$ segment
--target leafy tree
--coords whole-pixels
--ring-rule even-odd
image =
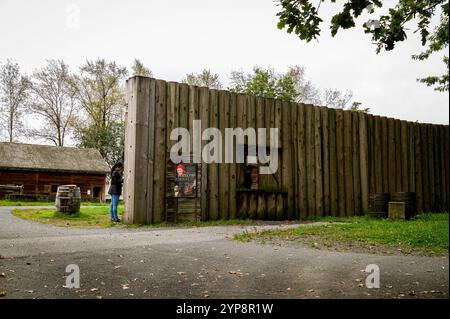
[[[188,83],[186,84],[193,85],[203,87],[207,87],[213,89],[221,89],[222,87],[218,74],[214,74],[209,70],[204,69],[201,73],[197,74],[191,73],[192,74],[187,74],[185,79],[182,80],[183,83]]]
[[[275,74],[274,70],[270,68],[265,69],[260,67],[254,67],[253,73],[245,75],[243,71],[233,71],[231,74],[231,86],[230,90],[234,92],[268,98],[277,98],[286,101],[295,101],[299,94],[296,89],[293,78],[289,74],[281,75]]]
[[[360,102],[355,102],[357,101],[353,102],[350,108],[348,108],[352,111],[359,112],[368,113],[370,112],[370,108],[366,108],[362,107],[362,103]]]
[[[124,91],[121,83],[127,75],[126,68],[118,66],[115,62],[108,62],[103,59],[98,59],[95,61],[87,61],[85,65],[80,68],[81,74],[75,77],[76,96],[84,112],[75,122],[76,135],[79,141],[79,146],[97,148],[108,163],[112,167],[117,158],[118,154],[123,154],[123,143],[119,143],[123,138],[123,125],[126,101],[125,103]]]
[[[448,32],[449,10],[449,0],[400,0],[389,7],[389,13],[367,21],[363,26],[364,32],[372,35],[372,40],[376,45],[378,54],[383,48],[387,51],[394,49],[396,43],[407,39],[406,28],[406,23],[416,21],[417,29],[421,36],[421,45],[429,44],[428,49],[423,53],[412,57],[419,60],[426,60],[432,53],[447,49],[449,40]],[[308,42],[320,36],[321,29],[320,25],[323,21],[319,15],[319,9],[322,2],[327,2],[327,0],[319,0],[317,7],[313,5],[311,0],[278,0],[282,10],[276,15],[280,18],[277,27],[281,29],[287,28],[287,32],[297,34],[299,38]],[[334,37],[341,28],[348,29],[356,26],[355,19],[367,10],[372,16],[375,12],[374,8],[379,8],[386,5],[387,1],[375,0],[347,0],[340,9],[331,19],[331,33]],[[437,85],[436,90],[443,91],[448,91],[449,87],[448,72],[448,55],[444,59],[447,72],[442,76],[432,76],[418,80],[430,86]],[[432,32],[431,18],[441,10],[440,25]],[[337,0],[328,0],[333,3]]]
[[[20,117],[23,115],[29,96],[29,91],[31,84],[29,78],[21,73],[19,65],[11,60],[7,60],[6,64],[0,66],[0,122],[2,127],[6,127],[9,142],[13,142],[17,140],[18,135],[23,133],[24,127]]]
[[[37,137],[52,142],[57,146],[64,146],[66,138],[76,111],[76,107],[75,90],[73,84],[72,76],[69,71],[69,66],[61,60],[48,60],[46,66],[34,73],[31,89],[32,87],[33,98],[30,104],[32,112],[43,118],[45,124],[39,129],[34,129],[29,132],[30,137]]]
[[[138,59],[135,59],[132,66],[132,71],[133,75],[140,76],[152,77],[153,76],[152,72],[149,68],[145,67],[143,63]]]
[[[124,121],[118,121],[116,122],[111,122],[104,126],[97,126],[93,125],[79,126],[75,133],[76,138],[79,140],[78,147],[98,149],[110,167],[112,167],[116,162],[123,161],[124,151]]]

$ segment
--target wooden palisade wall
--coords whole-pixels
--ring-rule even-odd
[[[448,211],[449,199],[449,126],[402,121],[370,114],[256,97],[142,77],[134,77],[127,80],[128,100],[125,147],[125,199],[126,205],[125,222],[130,223],[156,223],[166,220],[166,168],[170,149],[174,142],[169,140],[170,131],[177,126],[192,130],[192,120],[197,119],[202,120],[202,130],[208,127],[218,127],[225,137],[225,128],[276,127],[280,130],[281,163],[279,163],[281,190],[287,191],[286,199],[280,195],[281,201],[286,201],[284,211],[269,215],[275,219],[295,219],[318,215],[345,216],[362,215],[368,212],[368,198],[370,193],[416,192],[418,211]],[[239,217],[242,207],[237,207],[237,174],[239,167],[235,164],[210,164],[201,166],[201,220],[228,219]],[[202,146],[208,142],[202,141]]]

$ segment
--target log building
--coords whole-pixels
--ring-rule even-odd
[[[106,191],[106,177],[109,172],[108,165],[96,149],[82,149],[70,147],[57,147],[53,146],[11,143],[0,143],[0,185],[22,186],[22,197],[42,200],[55,198],[58,186],[69,184],[74,184],[80,187],[82,200],[105,200]],[[4,198],[5,194],[0,193],[0,199]]]

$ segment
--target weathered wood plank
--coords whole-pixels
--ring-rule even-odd
[[[323,173],[323,186],[322,184],[323,192],[323,214],[327,216],[331,215],[330,200],[330,164],[329,131],[329,108],[321,108],[322,132],[322,141],[323,165],[322,169]]]
[[[396,191],[401,192],[402,190],[402,158],[401,137],[401,121],[396,119],[395,122],[395,159],[396,157],[395,163],[395,167],[396,185],[395,187]]]
[[[421,144],[422,146],[421,137],[421,126],[417,123],[413,123],[415,140],[415,189],[416,197],[417,211],[422,213],[424,208],[423,203],[423,192],[422,169],[422,161]]]
[[[383,193],[389,193],[389,168],[388,170],[389,164],[389,150],[388,127],[388,119],[385,117],[381,117],[380,121],[381,121],[381,143],[382,165],[382,171]]]
[[[307,179],[306,154],[306,117],[307,117],[304,104],[298,104],[297,111],[297,159],[298,171],[297,173],[299,193],[299,218],[304,219],[308,214],[308,203]]]
[[[319,107],[314,107],[314,131],[315,165],[315,177],[316,185],[315,198],[316,216],[323,216],[324,211],[323,202],[323,174],[322,151],[322,133],[321,110]]]
[[[430,124],[427,125],[428,143],[428,165],[429,187],[430,209],[431,213],[436,211],[436,202],[435,195],[436,197],[435,184],[434,167],[435,163],[434,148],[434,135],[433,126]]]
[[[287,201],[286,214],[286,218],[290,220],[294,219],[294,194],[295,190],[294,185],[294,166],[293,168],[294,158],[292,152],[292,145],[293,147],[292,138],[292,119],[290,115],[291,109],[291,104],[288,102],[283,102],[282,107],[282,142],[283,148],[281,149],[282,171],[282,189],[288,192]]]
[[[408,123],[405,121],[401,121],[401,164],[402,176],[401,191],[408,192],[409,192],[409,170],[408,163],[409,159],[408,148],[409,144],[408,127]]]
[[[305,139],[306,159],[307,185],[307,206],[308,216],[316,216],[316,187],[315,164],[315,145],[314,122],[314,107],[311,105],[305,105]]]
[[[359,112],[359,132],[360,170],[361,197],[361,211],[363,215],[366,215],[368,212],[369,184],[369,156],[368,133],[368,121],[372,121],[373,117],[371,115],[367,115],[362,112]]]
[[[345,176],[344,139],[344,111],[341,109],[336,109],[336,138],[337,160],[338,182],[338,198],[339,216],[346,216],[346,195],[345,180]]]
[[[209,163],[208,166],[208,178],[209,200],[209,216],[210,220],[215,220],[219,219],[219,164],[215,163]],[[217,90],[209,90],[209,100],[210,116],[209,121],[210,127],[219,128],[218,102],[218,94]]]
[[[237,177],[237,173],[236,154],[236,147],[233,147],[233,163],[229,163],[229,219],[236,219],[236,213],[237,209],[236,202]],[[229,126],[230,128],[234,128],[238,127],[237,124],[237,95],[233,93],[230,94],[229,107],[230,105]]]
[[[338,195],[338,183],[337,160],[336,133],[336,113],[335,109],[328,109],[329,119],[329,171],[330,171],[329,175],[330,205],[330,212],[332,216],[339,216]]]
[[[361,190],[360,167],[360,149],[359,138],[360,134],[359,129],[359,119],[358,112],[352,112],[352,151],[353,157],[352,161],[353,173],[354,202],[355,215],[362,215],[361,200]],[[367,145],[367,140],[363,143]]]
[[[346,203],[345,202],[346,209],[346,216],[352,216],[355,214],[354,197],[353,171],[353,162],[352,151],[353,153],[352,144],[352,111],[344,111],[344,154],[345,166],[344,164],[345,172],[345,187],[346,197],[345,195]]]
[[[155,116],[155,131],[154,135],[155,141],[155,149],[154,153],[155,159],[153,177],[153,223],[158,223],[165,220],[165,191],[166,187],[165,183],[166,179],[166,111],[167,107],[166,100],[166,95],[167,91],[166,86],[166,82],[161,80],[156,80],[156,93]]]
[[[208,169],[208,164],[203,164],[201,168],[201,220],[207,220],[209,215],[209,200]],[[206,87],[200,87],[199,90],[199,105],[200,119],[202,122],[202,129],[209,127],[210,112],[209,111],[210,108],[209,103],[209,89]],[[202,148],[206,145],[206,141],[202,140],[201,144]]]
[[[224,163],[225,143],[222,143],[222,159],[223,163],[219,164],[219,219],[228,219],[229,201],[229,164]],[[225,128],[229,127],[229,117],[230,113],[229,106],[229,92],[220,90],[219,93],[219,127],[222,137],[226,136],[225,135]]]
[[[420,124],[421,130],[421,146],[422,172],[423,194],[423,208],[425,212],[430,212],[430,193],[429,174],[428,163],[429,165],[428,154],[428,129],[427,124]]]
[[[389,118],[388,121],[388,168],[389,188],[388,186],[389,193],[395,192],[396,190],[396,160],[395,137],[395,121],[393,118]]]

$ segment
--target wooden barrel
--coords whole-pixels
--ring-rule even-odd
[[[369,195],[369,215],[376,217],[387,217],[388,209],[388,205],[390,198],[389,194],[383,193],[373,193]]]
[[[391,193],[391,201],[394,202],[401,202],[405,203],[405,218],[408,219],[415,216],[417,212],[415,194],[414,192],[394,192],[396,193]]]
[[[81,195],[80,188],[75,185],[63,185],[58,187],[57,192],[56,199],[56,203],[57,211],[62,213],[73,214],[80,212]]]

